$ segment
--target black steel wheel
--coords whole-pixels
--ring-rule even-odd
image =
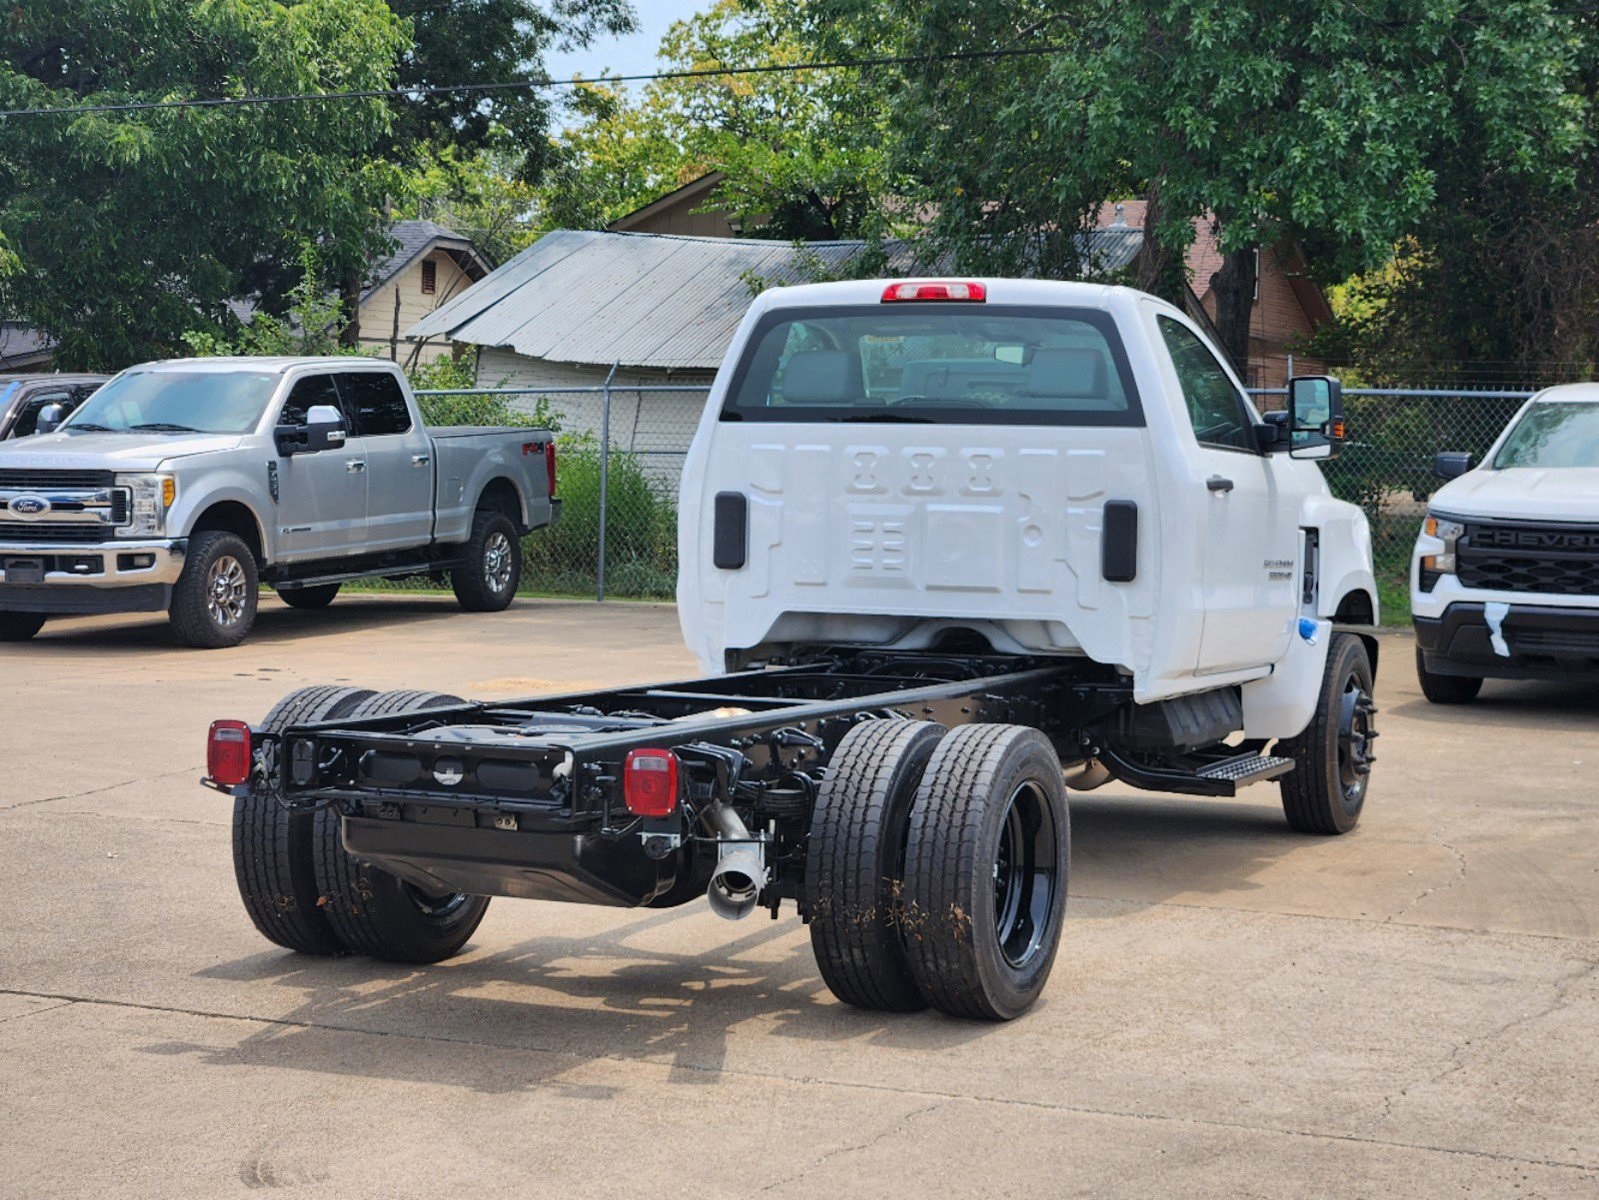
[[[235,534],[212,530],[199,532],[189,539],[183,570],[173,590],[168,619],[180,643],[195,648],[227,648],[241,643],[254,625],[259,594],[256,558],[246,543]]]
[[[1375,723],[1374,678],[1365,644],[1356,635],[1337,633],[1332,636],[1316,711],[1307,729],[1297,737],[1279,742],[1275,753],[1295,759],[1295,769],[1281,779],[1280,788],[1285,817],[1295,831],[1322,834],[1343,834],[1353,829],[1361,817],[1374,761]]]
[[[1418,647],[1416,651],[1416,667],[1419,683],[1424,696],[1432,704],[1455,705],[1468,703],[1477,697],[1484,682],[1481,677],[1436,674],[1428,670],[1422,650]]]
[[[1052,968],[1064,922],[1070,854],[1069,817],[1060,761],[1048,739],[1036,729],[1007,725],[972,725],[955,729],[937,746],[915,796],[908,824],[900,933],[913,977],[930,1005],[952,1016],[1006,1021],[1024,1013],[1040,995]]]
[[[0,613],[0,642],[17,642],[29,640],[37,634],[46,622],[48,616],[38,613],[5,611]]]
[[[824,981],[839,1000],[863,1009],[916,1012],[927,1005],[911,972],[898,932],[908,813],[926,767],[946,729],[935,723],[899,720],[867,720],[846,733],[833,756],[812,812],[807,851],[805,906],[813,949]]]
[[[325,608],[330,605],[340,592],[341,585],[337,583],[323,585],[300,587],[291,587],[285,586],[278,588],[278,594],[285,604],[297,609],[306,610],[313,610]]]
[[[312,848],[314,813],[292,812],[283,807],[277,785],[277,759],[257,763],[250,796],[235,798],[232,828],[233,857],[238,888],[248,915],[259,931],[273,943],[302,953],[327,956],[349,953],[328,923],[314,871]],[[267,714],[261,728],[277,733],[294,725],[339,718],[374,694],[372,690],[328,685],[301,688],[285,697]]]
[[[491,612],[504,610],[514,598],[521,574],[522,551],[515,523],[501,511],[479,511],[474,518],[471,535],[465,549],[465,564],[451,572],[452,587],[462,609],[475,612]]]
[[[340,940],[352,951],[382,960],[409,963],[437,963],[458,953],[479,925],[488,905],[488,897],[426,891],[345,851],[342,838],[342,814],[333,806],[318,811],[313,837],[315,873],[328,921]],[[355,718],[406,713],[461,703],[457,697],[423,691],[405,690],[372,695],[345,715]]]

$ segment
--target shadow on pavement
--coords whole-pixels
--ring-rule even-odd
[[[838,1004],[826,991],[796,920],[749,919],[746,936],[712,945],[684,930],[696,948],[680,953],[636,945],[638,936],[690,919],[710,919],[701,905],[648,914],[613,931],[586,937],[544,937],[499,950],[475,941],[465,955],[442,965],[414,967],[357,959],[314,959],[273,950],[209,968],[199,977],[232,982],[264,982],[300,992],[298,1007],[272,1015],[273,1024],[229,1047],[168,1043],[145,1047],[147,1053],[186,1055],[220,1066],[257,1065],[391,1079],[446,1083],[485,1092],[510,1092],[551,1084],[585,1060],[602,1057],[669,1064],[671,1083],[693,1086],[715,1084],[726,1065],[728,1030],[758,1020],[779,1036],[842,1043],[862,1039],[934,1052],[973,1041],[998,1027],[950,1020],[941,1016],[869,1013]],[[367,1053],[331,1052],[336,1032],[352,1030],[387,1036]],[[611,1089],[562,1084],[572,1094],[606,1100]],[[508,1049],[554,1054],[557,1059],[539,1064]]]

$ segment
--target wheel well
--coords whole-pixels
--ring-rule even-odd
[[[263,558],[263,541],[259,526],[253,513],[242,502],[224,501],[214,504],[205,510],[194,523],[190,534],[208,531],[222,531],[232,533],[241,538],[251,550],[259,565]]]
[[[1362,626],[1369,627],[1375,624],[1376,612],[1374,600],[1370,594],[1361,588],[1342,596],[1334,615],[1333,620],[1335,626]],[[1360,638],[1365,646],[1371,666],[1374,680],[1377,674],[1379,651],[1379,640],[1369,629],[1348,629]]]
[[[493,511],[502,513],[509,518],[521,529],[523,524],[523,512],[520,494],[514,484],[506,477],[497,477],[486,485],[477,503],[476,511]]]

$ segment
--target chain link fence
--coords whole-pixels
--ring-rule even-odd
[[[557,491],[564,505],[559,523],[525,537],[522,589],[531,594],[590,596],[595,598],[668,599],[675,595],[677,499],[682,466],[708,393],[703,385],[632,384],[574,388],[431,390],[416,393],[427,425],[509,425],[547,428],[557,432]],[[387,585],[405,589],[441,587],[425,578]]]
[[[609,598],[669,599],[675,592],[677,497],[682,466],[707,395],[704,386],[631,385],[614,387],[432,391],[417,393],[426,422],[435,425],[518,425],[550,427],[558,433],[558,490],[564,502],[561,522],[525,538],[523,587],[528,593]],[[1403,615],[1410,552],[1429,497],[1439,484],[1432,472],[1433,455],[1441,450],[1469,451],[1481,457],[1527,397],[1528,391],[1445,388],[1347,388],[1344,393],[1349,436],[1340,458],[1322,466],[1334,494],[1360,505],[1369,516],[1383,605],[1391,617]],[[1285,404],[1284,389],[1252,389],[1257,405],[1266,410]],[[388,585],[408,589],[440,586],[423,579]]]

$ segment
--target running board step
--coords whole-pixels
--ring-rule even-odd
[[[1244,755],[1217,762],[1200,770],[1196,773],[1200,778],[1231,782],[1235,788],[1280,777],[1294,768],[1294,759],[1264,755]]]
[[[1145,790],[1217,797],[1234,797],[1240,787],[1282,776],[1294,768],[1294,759],[1253,753],[1246,753],[1202,763],[1166,764],[1157,765],[1137,762],[1112,749],[1106,748],[1097,757],[1110,772],[1121,781]]]

